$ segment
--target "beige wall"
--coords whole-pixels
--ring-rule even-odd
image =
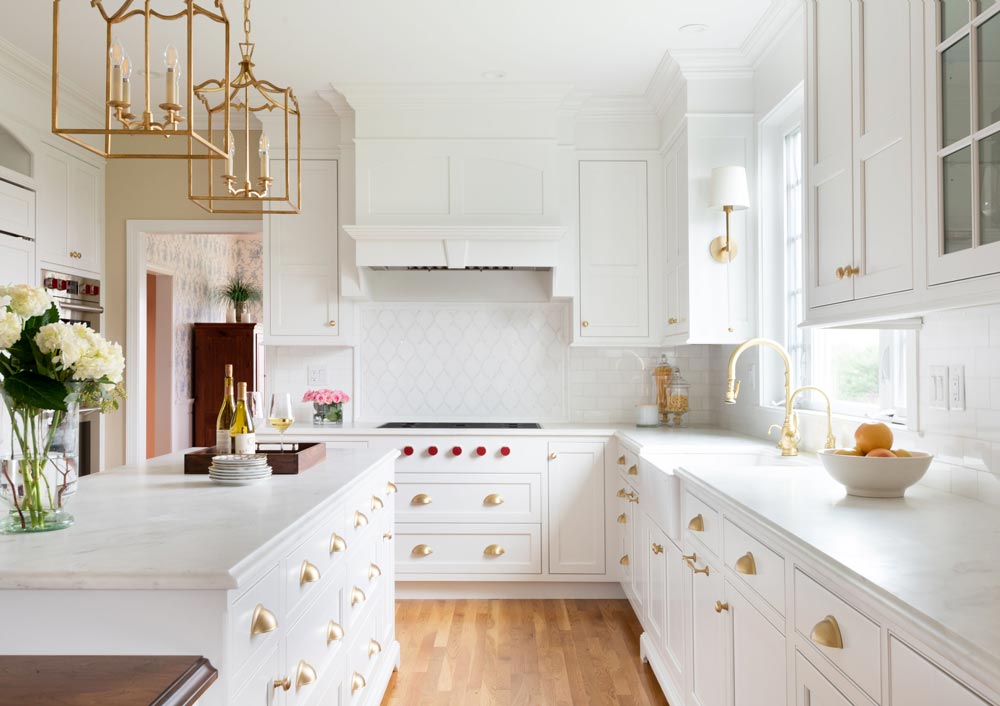
[[[105,301],[105,336],[126,346],[126,300],[131,294],[126,292],[126,221],[131,220],[248,220],[246,215],[217,215],[209,213],[187,199],[187,162],[183,159],[120,159],[107,161],[106,182],[106,213],[104,297]],[[124,464],[125,444],[125,414],[145,414],[144,410],[131,409],[127,401],[124,410],[106,417],[106,444],[105,467],[109,468]],[[164,148],[173,147],[164,141]],[[130,351],[125,350],[126,361]],[[175,144],[183,148],[179,140]],[[143,371],[130,371],[139,374]]]

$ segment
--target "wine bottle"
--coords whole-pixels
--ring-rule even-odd
[[[225,367],[225,377],[224,398],[217,417],[216,432],[216,454],[232,454],[232,439],[230,435],[235,409],[233,382],[233,365],[228,363]]]
[[[255,431],[253,421],[247,406],[247,382],[240,382],[237,386],[237,400],[230,433],[233,442],[235,454],[256,454]]]

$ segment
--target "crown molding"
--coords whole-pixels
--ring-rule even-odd
[[[333,86],[334,92],[342,96],[353,110],[380,109],[413,109],[458,106],[496,106],[508,109],[520,107],[550,107],[554,110],[559,108],[573,88],[571,84],[528,83],[499,84],[469,83],[423,83],[407,84],[391,83],[369,84],[356,83]]]
[[[620,95],[618,96],[591,96],[580,105],[576,113],[577,120],[586,122],[597,123],[647,122],[657,119],[657,115],[653,106],[644,95],[630,96]]]
[[[658,117],[663,117],[670,105],[675,101],[685,82],[680,66],[668,51],[662,58],[648,84],[644,95]]]
[[[24,86],[42,94],[47,101],[51,99],[52,81],[51,66],[27,53],[5,38],[0,38],[0,72]],[[103,122],[103,100],[95,100],[77,85],[63,78],[59,81],[59,93],[60,107],[98,125]]]
[[[744,41],[740,49],[752,67],[756,68],[764,55],[778,37],[794,22],[803,22],[804,0],[773,0]]]

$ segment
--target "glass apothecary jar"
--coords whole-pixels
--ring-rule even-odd
[[[682,427],[687,425],[685,417],[690,408],[690,385],[682,376],[679,368],[675,368],[669,382],[667,398],[667,408],[669,416],[669,426]]]

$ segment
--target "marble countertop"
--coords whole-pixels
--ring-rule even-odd
[[[833,564],[869,592],[885,601],[960,650],[956,653],[975,660],[1000,677],[1000,536],[1000,514],[993,506],[916,485],[901,499],[870,499],[847,496],[845,490],[807,457],[798,467],[759,466],[752,468],[721,468],[690,464],[676,471],[682,478],[720,493],[779,535],[804,554],[826,564]]]
[[[365,451],[329,451],[324,461],[300,475],[274,476],[258,485],[234,487],[216,485],[205,475],[183,475],[183,454],[171,454],[134,466],[125,466],[82,478],[76,495],[68,507],[76,522],[70,529],[31,535],[0,536],[0,589],[228,589],[238,587],[253,555],[282,541],[295,524],[332,502],[368,468],[397,454]]]

